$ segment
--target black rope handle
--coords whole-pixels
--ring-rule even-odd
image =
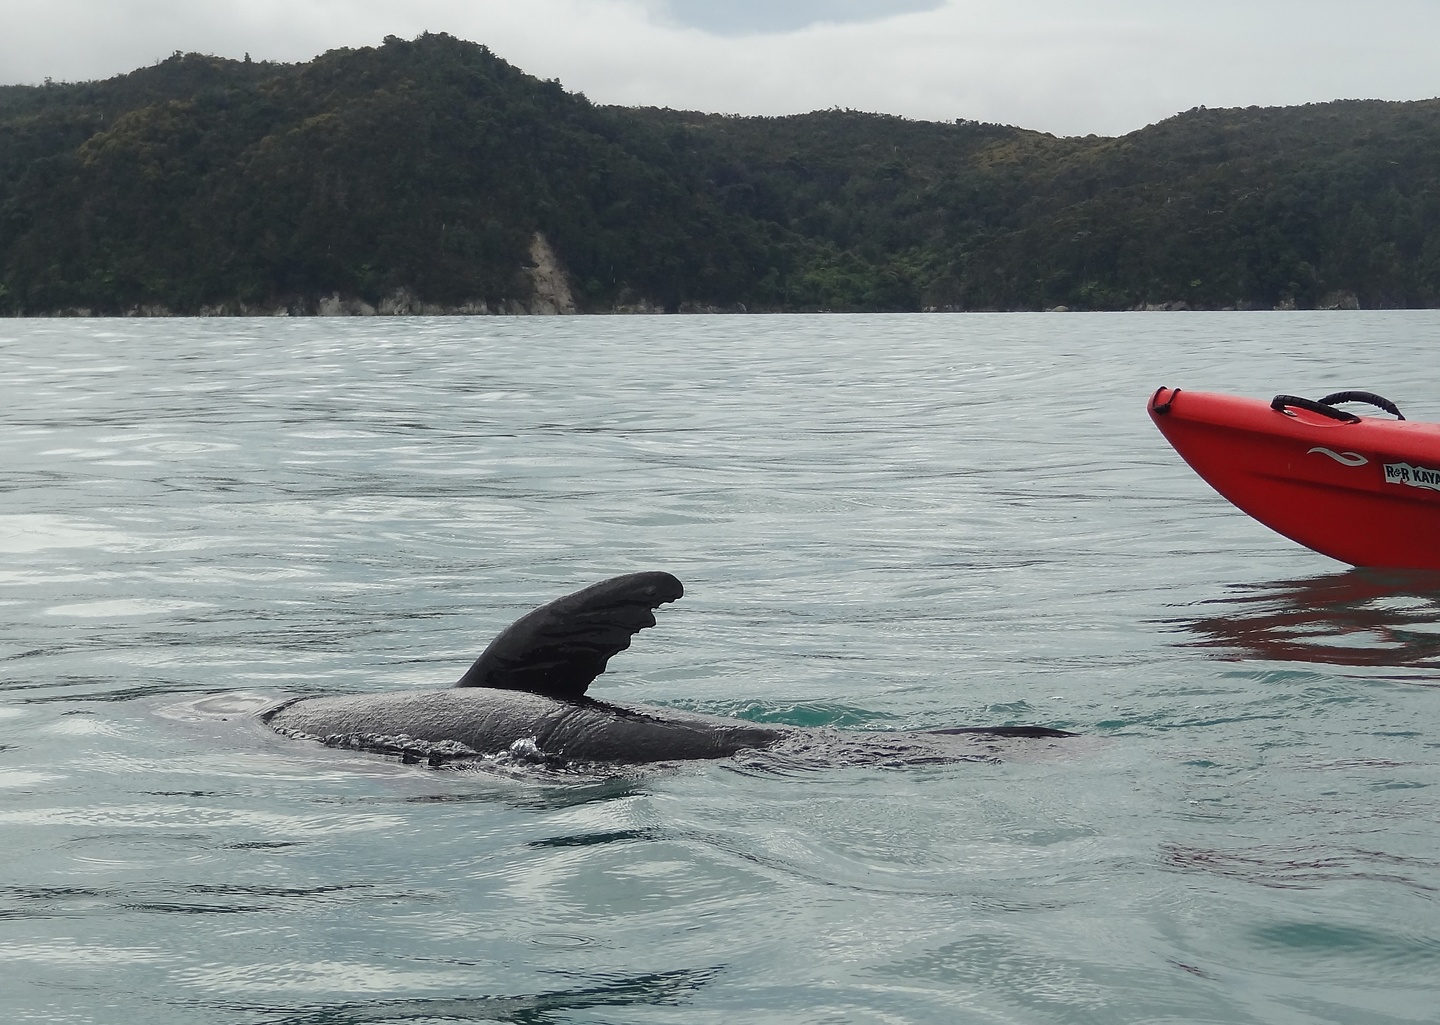
[[[1288,411],[1287,407],[1296,407],[1345,423],[1357,423],[1361,420],[1358,416],[1324,403],[1292,395],[1280,394],[1272,398],[1271,408],[1292,417],[1294,414]]]
[[[1163,403],[1157,404],[1157,401],[1162,393],[1168,390],[1166,386],[1161,386],[1152,396],[1149,406],[1150,410],[1157,415],[1163,415],[1168,414],[1175,399],[1180,393],[1182,389],[1176,388],[1171,391],[1168,399]]]
[[[1357,390],[1347,390],[1326,395],[1318,401],[1323,404],[1330,405],[1349,402],[1362,402],[1374,406],[1394,416],[1399,420],[1406,419],[1395,404],[1389,400],[1372,392]]]

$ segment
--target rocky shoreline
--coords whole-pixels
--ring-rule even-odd
[[[416,299],[401,289],[376,305],[359,298],[333,295],[268,304],[228,303],[200,307],[196,312],[175,311],[158,304],[139,305],[117,313],[78,307],[47,311],[17,310],[0,316],[10,319],[37,318],[216,318],[359,317],[524,316],[557,316],[576,315],[582,311],[573,308],[555,308],[554,304],[544,299],[519,300],[515,299],[477,300],[456,304],[432,303]],[[670,312],[661,304],[640,300],[599,310],[584,311],[592,315],[661,315],[671,312],[682,314],[743,314],[751,312],[742,304],[726,307],[686,302]]]
[[[456,303],[436,303],[419,298],[408,289],[400,288],[373,304],[360,297],[333,294],[289,299],[257,304],[235,301],[202,306],[193,312],[176,311],[159,304],[140,304],[118,313],[82,307],[36,312],[19,309],[8,315],[15,318],[166,317],[320,317],[561,316],[580,313],[566,271],[544,235],[536,231],[531,240],[528,262],[520,268],[531,284],[531,295],[527,298],[477,299]],[[672,309],[643,298],[586,313],[623,315],[694,314],[735,314],[775,312],[827,312],[831,310],[795,311],[752,310],[739,303],[727,307],[686,301]],[[1353,292],[1333,292],[1324,297],[1316,310],[1356,310],[1362,308]],[[1181,301],[1140,304],[1129,308],[1130,312],[1182,312],[1202,309]],[[1241,303],[1221,310],[1297,310],[1294,300],[1271,306]],[[920,313],[995,312],[1030,312],[1035,311],[968,310],[950,306],[928,306]],[[1041,312],[1064,313],[1073,311],[1068,306],[1047,307]]]
[[[116,314],[82,307],[36,312],[18,310],[5,315],[11,318],[79,318],[102,317],[146,318],[189,317],[438,317],[461,316],[563,316],[581,314],[573,302],[557,303],[552,295],[537,295],[529,299],[474,300],[453,305],[420,300],[402,288],[376,304],[339,294],[267,304],[227,303],[202,307],[194,312],[177,312],[160,305],[140,305]],[[589,315],[726,315],[781,313],[833,313],[829,310],[787,310],[751,309],[742,304],[726,306],[686,302],[673,309],[644,299],[583,312]],[[1246,304],[1210,309],[1177,302],[1138,305],[1119,312],[1224,312],[1305,311],[1292,301],[1274,305]],[[926,307],[919,311],[926,314],[1028,312],[1062,313],[1081,312],[1062,305],[1038,310],[968,310],[955,307]],[[1353,295],[1330,297],[1312,309],[1321,311],[1358,310],[1362,308]]]

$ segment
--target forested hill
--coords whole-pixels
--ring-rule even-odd
[[[316,312],[320,308],[404,312],[554,308],[731,310],[1111,309],[1184,304],[1192,308],[1440,306],[1440,102],[1347,101],[1276,109],[1194,110],[1120,138],[1069,138],[975,122],[933,123],[841,110],[770,119],[603,106],[523,73],[480,46],[440,34],[283,65],[184,54],[107,82],[0,87],[0,313]]]

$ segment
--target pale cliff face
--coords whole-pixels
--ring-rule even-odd
[[[529,311],[533,314],[575,314],[576,306],[564,272],[553,250],[543,235],[537,231],[531,240],[530,255],[534,266],[530,271],[534,289],[534,294]]]

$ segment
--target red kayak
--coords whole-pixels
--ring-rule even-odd
[[[1368,392],[1339,392],[1317,401],[1279,394],[1271,402],[1162,387],[1150,399],[1148,410],[1154,423],[1191,467],[1226,499],[1265,525],[1322,554],[1358,566],[1440,570],[1440,424],[1406,421],[1392,402]],[[1354,402],[1367,403],[1391,416],[1357,416],[1337,406]]]

